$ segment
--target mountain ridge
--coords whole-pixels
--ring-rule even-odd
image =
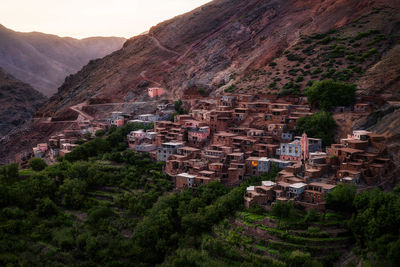
[[[46,98],[41,93],[37,91],[29,85],[18,80],[11,75],[7,73],[0,67],[0,119],[1,123],[0,132],[0,137],[7,134],[13,129],[21,125],[26,121],[31,119],[38,108],[45,102]]]
[[[120,48],[126,39],[117,37],[92,37],[81,39],[77,39],[70,37],[60,37],[56,35],[37,32],[17,32],[0,25],[0,66],[15,77],[25,82],[30,84],[45,95],[49,96],[56,92],[57,87],[61,85],[67,75],[74,73],[91,60],[104,56]]]

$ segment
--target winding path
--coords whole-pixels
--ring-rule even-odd
[[[82,111],[82,107],[87,105],[87,103],[86,102],[73,106],[71,106],[70,109],[78,113],[79,114],[87,120],[91,121],[95,120],[93,119],[95,118],[86,113]]]

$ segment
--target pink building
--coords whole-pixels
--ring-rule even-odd
[[[155,88],[148,88],[148,94],[151,98],[158,97],[162,96],[165,92],[163,88],[153,87]]]
[[[197,143],[198,142],[203,142],[207,140],[207,139],[210,135],[210,128],[207,126],[203,126],[205,127],[191,128],[189,129],[188,134],[188,139],[189,141]]]

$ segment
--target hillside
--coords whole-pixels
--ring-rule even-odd
[[[399,17],[400,1],[379,0],[373,1],[322,1],[317,0],[263,1],[216,0],[190,12],[159,24],[146,33],[132,38],[125,43],[123,48],[101,59],[92,61],[76,74],[68,76],[56,94],[38,111],[37,116],[58,118],[63,121],[70,107],[91,100],[99,99],[103,102],[118,103],[137,101],[149,101],[146,91],[149,86],[163,86],[166,90],[166,100],[190,97],[189,92],[201,88],[209,95],[214,96],[223,92],[264,93],[276,94],[283,93],[300,93],[311,81],[331,78],[358,85],[360,94],[383,96],[387,100],[393,101],[399,98],[395,89],[400,76],[397,70],[390,67],[398,61]],[[3,147],[16,147],[15,151],[3,153],[3,158],[12,158],[19,151],[29,149],[34,145],[59,130],[48,125],[35,123],[25,127],[21,133],[9,138]],[[338,138],[365,122],[349,117],[342,121],[338,121],[339,127]],[[378,66],[386,66],[385,72]],[[384,76],[389,68],[391,74]]]
[[[399,261],[398,255],[400,216],[400,186],[389,194],[378,189],[357,193],[353,185],[342,185],[326,196],[330,210],[325,213],[295,208],[291,201],[277,203],[267,211],[256,204],[245,210],[243,198],[249,185],[260,185],[261,181],[274,180],[278,171],[249,178],[238,187],[227,188],[218,180],[192,188],[173,191],[174,180],[163,172],[163,164],[150,159],[147,154],[139,154],[121,145],[129,132],[144,126],[130,124],[115,130],[102,138],[93,138],[65,156],[62,161],[50,166],[40,159],[35,159],[36,164],[31,164],[31,169],[19,169],[17,164],[0,166],[0,222],[1,246],[0,265],[5,266],[11,265],[32,266],[42,265],[61,266],[258,266],[396,266]]]
[[[398,5],[392,1],[318,1],[310,0],[306,2],[297,0],[285,1],[260,1],[218,0],[203,6],[193,11],[160,24],[150,29],[149,33],[134,37],[127,41],[122,49],[100,60],[95,61],[85,67],[78,73],[68,78],[43,111],[47,113],[62,112],[62,108],[96,97],[104,97],[114,101],[124,100],[128,94],[130,99],[142,99],[148,85],[161,85],[167,89],[169,98],[180,98],[189,87],[203,87],[209,92],[214,92],[220,87],[235,80],[244,78],[252,71],[265,67],[275,58],[300,41],[302,36],[309,36],[316,33],[322,33],[348,25],[364,16],[368,16],[381,7],[391,14],[380,27],[389,33],[395,28],[396,23],[395,12]],[[363,29],[354,28],[353,34]]]
[[[34,89],[29,85],[18,80],[13,77],[0,68],[0,138],[5,135],[14,128],[24,123],[28,119],[32,118],[36,110],[42,106],[46,99],[43,95]]]
[[[79,40],[72,38],[63,38],[53,35],[36,32],[27,33],[15,32],[0,25],[0,66],[18,79],[30,84],[46,96],[52,96],[63,82],[66,76],[76,72],[89,62],[90,60],[100,58],[116,50],[120,49],[125,40],[124,38],[110,37],[96,37]]]

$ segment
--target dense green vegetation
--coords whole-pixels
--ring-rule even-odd
[[[372,266],[398,266],[400,262],[400,256],[399,252],[400,246],[400,188],[399,184],[391,193],[386,193],[377,188],[357,194],[354,186],[348,185],[340,185],[332,193],[327,196],[327,203],[329,207],[345,214],[350,218],[347,224],[353,235],[357,245],[356,252],[367,262]]]
[[[336,126],[336,123],[332,116],[329,112],[321,111],[323,112],[317,112],[310,116],[303,117],[298,120],[296,128],[298,134],[300,135],[305,132],[309,137],[316,138],[321,138],[324,146],[328,146],[334,142],[334,130]]]
[[[349,249],[350,233],[344,227],[348,226],[358,244],[359,254],[372,262],[382,262],[394,266],[398,258],[400,215],[400,205],[399,190],[386,194],[377,190],[356,195],[354,188],[340,185],[327,199],[329,207],[339,212],[324,214],[299,210],[289,203],[276,204],[269,213],[254,205],[247,213],[243,208],[243,196],[246,186],[260,184],[262,180],[273,180],[277,173],[249,179],[239,187],[229,189],[216,181],[193,190],[174,192],[171,178],[162,172],[163,164],[154,162],[147,157],[126,149],[125,138],[128,132],[146,125],[128,125],[118,129],[112,128],[105,138],[96,138],[81,145],[55,165],[27,170],[19,171],[16,164],[0,166],[0,264],[4,266],[33,266],[37,265],[72,266],[153,266],[157,264],[169,266],[332,266],[340,254],[332,251]],[[251,235],[251,228],[257,228],[266,235]],[[332,226],[338,228],[331,233]]]
[[[325,81],[314,82],[312,86],[305,89],[305,93],[309,102],[313,105],[318,107],[324,110],[329,111],[332,107],[337,106],[347,106],[353,103],[355,98],[356,86],[352,84],[344,84],[344,83],[331,80],[323,80]]]

